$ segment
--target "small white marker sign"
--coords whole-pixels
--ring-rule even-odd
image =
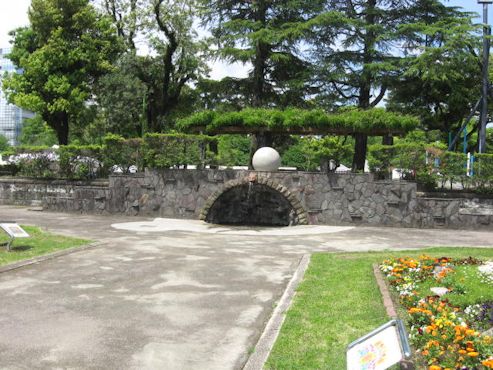
[[[0,228],[2,229],[9,235],[10,239],[7,244],[6,249],[7,247],[7,251],[11,251],[11,246],[15,238],[27,238],[31,236],[23,229],[17,223],[13,222],[2,221],[1,223],[0,221]]]
[[[350,344],[347,350],[347,370],[385,370],[397,363],[410,356],[410,350],[406,332],[401,320],[392,320],[363,337]]]
[[[30,237],[30,236],[22,227],[15,223],[0,223],[0,228],[2,228],[10,237],[15,238],[23,238]]]

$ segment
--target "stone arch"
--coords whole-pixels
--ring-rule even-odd
[[[233,180],[226,183],[224,185],[221,189],[217,191],[208,198],[200,214],[200,219],[204,221],[208,221],[208,217],[215,204],[227,193],[239,187],[260,186],[264,187],[277,194],[285,200],[290,206],[294,214],[293,220],[293,224],[304,225],[308,225],[308,220],[307,213],[298,198],[286,187],[271,179],[263,177],[259,177],[255,174],[251,174],[248,178]]]

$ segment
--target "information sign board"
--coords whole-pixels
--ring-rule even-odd
[[[392,320],[363,337],[350,344],[347,350],[347,370],[385,370],[397,363],[410,356],[410,349],[405,328],[400,320]]]
[[[2,228],[10,237],[17,238],[23,238],[30,237],[30,235],[16,223],[0,223],[0,228]]]

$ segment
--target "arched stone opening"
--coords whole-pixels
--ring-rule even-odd
[[[284,226],[300,224],[307,224],[307,219],[306,214],[297,198],[293,195],[283,186],[274,184],[271,180],[261,179],[255,179],[254,181],[234,182],[227,184],[223,190],[213,195],[207,202],[201,214],[201,219],[207,222],[217,224],[246,225],[271,226]]]

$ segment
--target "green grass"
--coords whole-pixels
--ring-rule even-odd
[[[31,226],[21,226],[30,234],[31,238],[21,238],[14,240],[11,251],[7,253],[6,244],[9,238],[5,233],[0,233],[0,266],[57,251],[90,243],[89,240],[78,239],[64,236],[56,235],[43,231],[40,228]]]
[[[372,265],[392,256],[402,257],[407,256],[416,257],[425,253],[434,257],[446,256],[460,258],[473,257],[493,260],[493,249],[469,248],[434,248],[423,250],[360,253],[314,254],[304,279],[298,288],[293,304],[286,315],[286,319],[266,365],[265,369],[319,369],[342,370],[346,369],[345,353],[348,344],[384,323],[388,321],[379,291],[373,273]]]

